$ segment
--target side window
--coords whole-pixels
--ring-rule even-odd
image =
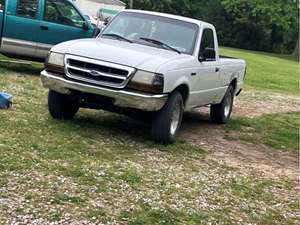
[[[47,21],[60,24],[78,27],[82,27],[84,23],[85,22],[81,16],[71,3],[65,0],[46,0],[45,7],[44,20]]]
[[[16,14],[17,16],[31,18],[35,18],[36,16],[38,5],[38,0],[18,0]]]
[[[215,51],[214,34],[212,29],[208,29],[208,28],[203,31],[202,38],[201,42],[199,55],[199,59],[201,59],[201,58],[207,61],[215,61],[216,59]]]
[[[3,11],[4,9],[5,4],[5,0],[0,0],[0,11]]]

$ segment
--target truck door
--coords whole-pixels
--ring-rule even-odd
[[[16,55],[21,55],[26,56],[35,57],[36,49],[36,45],[37,31],[39,27],[38,12],[39,0],[18,0],[13,1],[9,0],[6,7],[5,14],[4,27],[2,35],[2,42],[1,51],[4,52]]]
[[[191,103],[198,106],[213,103],[218,95],[218,89],[220,85],[219,72],[220,68],[219,67],[219,61],[216,49],[217,46],[213,29],[209,28],[203,28],[202,36],[199,53],[197,64],[197,70],[195,74],[192,79],[193,86],[191,96]],[[209,51],[215,54],[210,54],[210,57],[203,57],[203,54],[207,54],[205,52]]]
[[[0,0],[0,48],[1,46],[1,40],[3,28],[4,16],[5,4],[5,0]]]
[[[44,4],[41,22],[40,25],[40,29],[38,33],[38,38],[40,43],[38,43],[38,55],[41,57],[45,57],[52,46],[59,43],[70,40],[88,37],[92,37],[93,30],[90,24],[86,22],[86,21],[81,14],[73,4],[66,0],[44,0]]]

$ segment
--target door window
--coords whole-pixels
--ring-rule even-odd
[[[38,0],[18,0],[17,6],[16,15],[21,17],[34,18],[36,17],[38,4]]]
[[[215,49],[214,34],[212,29],[208,29],[208,28],[203,30],[202,38],[201,42],[199,55],[199,59],[202,58],[207,60],[208,61],[214,61],[216,60]]]
[[[83,27],[84,22],[85,22],[81,16],[72,4],[67,1],[63,0],[46,0],[45,9],[44,20],[55,23],[72,26],[79,27]]]
[[[3,11],[4,9],[5,4],[5,0],[0,0],[0,11]]]

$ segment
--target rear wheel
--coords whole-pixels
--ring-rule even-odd
[[[234,97],[234,88],[231,86],[230,86],[227,91],[221,103],[219,104],[211,105],[211,109],[210,116],[212,121],[216,123],[225,124],[229,121],[232,112]]]
[[[64,119],[69,120],[67,119],[72,119],[78,111],[79,109],[79,103],[77,98],[67,95],[61,94],[52,90],[49,90],[48,97],[48,109],[50,113],[51,116],[55,119]]]
[[[173,143],[175,142],[177,133],[181,126],[184,109],[184,105],[182,96],[179,92],[175,91],[177,92],[172,93],[169,98],[165,106],[159,111],[154,113],[152,120],[152,136],[155,141],[164,144],[168,144]]]

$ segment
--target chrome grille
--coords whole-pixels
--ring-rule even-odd
[[[124,88],[128,82],[131,76],[135,71],[135,69],[130,67],[120,65],[103,61],[92,59],[76,56],[70,55],[66,55],[65,59],[66,73],[67,77],[72,79],[103,86],[107,86],[117,88]]]

